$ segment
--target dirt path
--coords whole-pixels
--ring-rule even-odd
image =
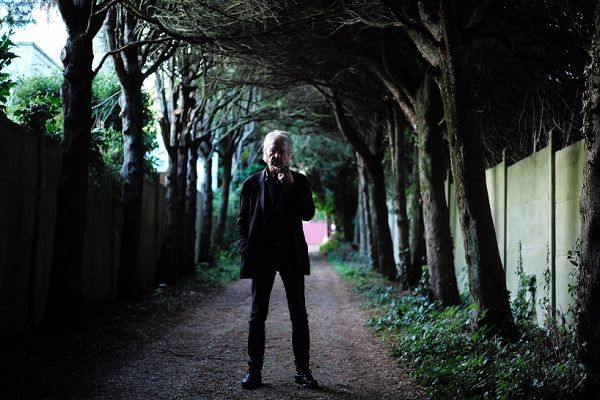
[[[313,254],[312,275],[306,278],[306,297],[311,333],[311,363],[313,374],[320,384],[321,390],[308,390],[292,382],[294,367],[291,346],[291,327],[281,280],[277,276],[271,299],[270,311],[266,326],[267,344],[263,374],[264,387],[254,391],[242,390],[239,383],[246,369],[247,316],[250,302],[250,281],[246,280],[231,283],[218,293],[205,299],[170,326],[165,326],[159,335],[137,328],[133,339],[122,344],[124,332],[102,332],[102,340],[87,340],[84,335],[70,345],[74,353],[71,357],[61,352],[35,361],[35,366],[20,365],[13,360],[15,370],[0,368],[1,375],[12,379],[6,392],[0,388],[0,399],[22,398],[73,399],[359,399],[417,399],[422,397],[418,388],[386,353],[383,346],[364,325],[365,316],[358,306],[358,301],[323,260]],[[20,374],[18,368],[30,369]]]

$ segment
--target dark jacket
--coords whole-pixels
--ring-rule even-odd
[[[243,183],[240,198],[240,211],[236,223],[237,248],[242,257],[240,278],[253,278],[259,275],[267,264],[265,246],[265,221],[265,180],[266,168],[247,178]],[[290,234],[293,248],[294,266],[299,274],[310,275],[310,266],[307,247],[302,226],[302,220],[309,221],[314,215],[315,209],[310,188],[307,177],[297,172],[291,171],[294,181],[284,193],[284,201],[288,206],[289,217],[291,228]]]

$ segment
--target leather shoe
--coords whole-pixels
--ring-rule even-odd
[[[242,380],[241,383],[242,388],[251,390],[262,386],[263,385],[262,381],[262,377],[260,372],[256,372],[248,371]]]
[[[310,388],[317,388],[318,384],[316,380],[314,379],[309,370],[301,370],[296,372],[294,375],[294,382],[305,387]]]

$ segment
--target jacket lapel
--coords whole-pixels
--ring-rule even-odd
[[[260,208],[264,215],[265,190],[265,186],[266,168],[260,175],[258,181],[258,192],[259,202]]]

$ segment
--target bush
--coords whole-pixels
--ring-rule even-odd
[[[62,136],[62,128],[63,120],[61,107],[60,90],[62,79],[60,74],[30,77],[20,79],[16,84],[10,96],[7,107],[7,115],[16,122],[27,127],[28,116],[28,112],[36,106],[43,106],[47,110],[49,117],[46,122],[46,129],[48,134],[53,137],[60,139]]]
[[[120,85],[114,75],[98,75],[93,82],[92,115],[93,122],[92,135],[92,152],[98,153],[101,160],[114,175],[118,177],[123,161],[123,141],[121,130],[120,108],[118,101],[120,90]],[[16,122],[27,127],[27,123],[30,119],[30,114],[36,107],[43,106],[49,117],[46,122],[47,135],[61,141],[63,120],[60,90],[63,78],[60,73],[49,75],[28,77],[20,79],[16,84],[10,96],[7,106],[7,115]],[[152,100],[148,93],[144,93],[144,126],[143,130],[145,174],[151,178],[155,175],[156,157],[152,156],[152,151],[158,147],[153,114],[151,110]]]
[[[392,338],[391,354],[410,367],[410,375],[424,387],[428,395],[434,398],[529,399],[560,399],[577,398],[585,377],[583,369],[576,360],[574,334],[564,326],[550,326],[540,327],[528,321],[518,321],[519,339],[512,342],[499,337],[486,335],[485,328],[472,329],[470,313],[476,308],[474,304],[463,304],[459,306],[445,308],[428,300],[426,287],[427,277],[422,280],[421,287],[406,295],[400,297],[400,290],[386,282],[375,274],[362,268],[338,262],[334,264],[337,272],[345,279],[350,281],[355,289],[362,294],[366,305],[375,314],[368,322],[380,335]]]
[[[1,71],[7,66],[10,65],[13,59],[17,57],[15,53],[12,50],[15,46],[11,39],[12,32],[5,32],[0,38],[0,114],[5,113],[5,104],[10,93],[10,89],[14,86],[14,82],[10,78],[10,74]]]
[[[209,267],[198,267],[195,271],[200,282],[210,285],[221,285],[239,278],[240,270],[240,261],[237,253],[227,251],[223,251],[218,255],[216,264]]]
[[[342,236],[339,232],[335,232],[330,236],[326,242],[320,245],[319,250],[323,253],[327,255],[327,254],[336,250],[340,248],[343,244]]]

